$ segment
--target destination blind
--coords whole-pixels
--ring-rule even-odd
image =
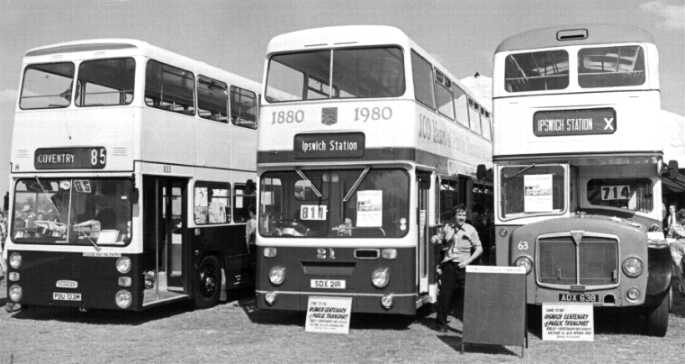
[[[34,167],[39,170],[42,169],[103,169],[106,165],[107,153],[105,147],[96,147],[57,148],[40,148],[35,151],[34,160]]]
[[[363,133],[332,133],[328,134],[320,133],[315,134],[297,134],[294,138],[294,151],[297,158],[338,158],[361,157],[364,155],[365,145],[365,137]]]
[[[534,114],[533,121],[533,132],[537,137],[553,136],[589,135],[600,134],[613,134],[617,127],[616,114],[614,108],[596,108],[592,109],[561,110],[545,111],[539,111]]]

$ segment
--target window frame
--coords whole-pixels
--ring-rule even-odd
[[[196,83],[197,83],[195,92],[196,96],[196,104],[197,116],[203,119],[227,124],[229,120],[230,116],[230,99],[229,88],[228,83],[225,82],[212,77],[207,76],[203,74],[198,74],[196,78]],[[210,81],[211,84],[216,83],[223,86],[226,93],[226,100],[225,104],[226,120],[217,120],[210,117],[205,117],[200,114],[200,84],[202,79]]]
[[[77,72],[75,76],[74,89],[74,98],[73,103],[75,107],[83,108],[92,107],[103,107],[120,106],[124,106],[131,105],[135,99],[136,93],[135,94],[136,77],[136,73],[137,63],[134,57],[128,56],[130,57],[121,57],[103,58],[89,59],[81,61],[78,65]],[[133,82],[132,95],[131,100],[127,103],[110,104],[96,105],[81,105],[77,104],[79,93],[78,94],[79,86],[79,79],[81,72],[81,67],[84,63],[96,61],[109,60],[126,60],[128,59],[133,60]]]
[[[197,88],[196,86],[197,82],[197,78],[194,72],[191,71],[184,68],[179,67],[163,62],[157,60],[152,58],[149,58],[146,63],[145,74],[144,72],[145,78],[143,90],[143,96],[144,104],[149,107],[178,114],[189,116],[197,116]],[[188,112],[184,112],[176,111],[152,104],[148,103],[147,99],[148,83],[148,69],[153,62],[161,65],[161,68],[168,67],[176,69],[181,71],[186,72],[192,77],[192,104],[193,109],[192,113]],[[159,82],[163,83],[163,77],[161,77]]]
[[[74,87],[76,76],[76,72],[77,70],[75,62],[71,61],[62,61],[60,62],[51,62],[35,63],[29,64],[24,67],[22,76],[20,92],[18,102],[18,107],[22,110],[37,110],[54,109],[58,109],[67,108],[71,106],[73,101],[74,95]],[[26,80],[26,72],[34,66],[46,65],[51,64],[61,64],[59,63],[71,64],[73,68],[73,72],[70,85],[70,95],[69,102],[64,106],[28,108],[22,107],[22,103],[23,95],[25,88],[24,88]]]
[[[233,208],[232,217],[234,223],[246,223],[249,219],[249,209],[250,205],[245,203],[245,197],[252,197],[253,199],[255,214],[256,216],[257,206],[257,194],[255,189],[253,193],[249,195],[244,193],[247,186],[247,182],[237,182],[233,184],[234,191],[232,196],[233,200]],[[238,221],[235,217],[239,215],[236,210],[239,210],[236,206],[236,198],[238,195],[237,190],[244,191],[240,194],[243,198],[243,206],[240,210],[244,210],[247,211],[247,216],[245,220]]]
[[[259,100],[261,96],[256,92],[250,89],[249,89],[234,85],[230,85],[229,90],[229,116],[232,125],[246,128],[255,130],[258,129],[259,123],[260,105]],[[236,103],[239,105],[243,97],[243,91],[253,94],[253,99],[255,103],[256,111],[254,114],[256,120],[245,120],[252,122],[253,126],[249,124],[238,124],[236,121],[240,119],[240,115],[236,115],[235,119],[233,114],[236,109],[233,103],[234,95],[238,95],[240,100]],[[233,92],[237,90],[239,92]]]
[[[231,187],[232,187],[230,182],[225,182],[202,180],[198,180],[194,182],[192,190],[192,222],[197,226],[206,226],[225,225],[232,224],[233,220],[232,192]],[[210,222],[209,215],[209,208],[213,195],[209,193],[213,189],[227,189],[228,196],[225,197],[227,201],[226,214],[226,222]],[[197,204],[198,200],[196,198],[196,189],[201,188],[207,188],[207,207],[206,205],[207,213],[205,222],[199,222],[196,207],[202,207]],[[224,198],[223,195],[217,198]]]
[[[540,49],[516,52],[511,52],[504,57],[503,63],[503,82],[502,89],[508,94],[517,95],[519,94],[541,92],[558,91],[567,90],[571,85],[571,57],[568,49],[561,49],[556,48],[552,49]],[[508,80],[507,75],[507,60],[517,55],[541,53],[546,53],[548,52],[561,52],[565,53],[568,66],[566,85],[561,88],[545,89],[523,90],[518,91],[514,90],[511,91],[507,89]]]
[[[418,102],[431,110],[436,111],[436,106],[435,87],[433,86],[435,83],[434,67],[432,63],[412,48],[410,58],[411,56],[412,74],[412,86],[414,90],[414,94],[413,96],[414,100]],[[414,60],[414,55],[418,59],[423,61],[429,66],[430,70],[430,81],[431,85],[430,89],[431,95],[432,105],[427,104],[421,100],[417,97],[416,88],[416,83],[417,85],[415,74],[416,70]]]
[[[579,88],[584,89],[614,88],[635,87],[644,86],[647,82],[648,63],[647,62],[647,53],[643,46],[636,44],[617,44],[613,45],[606,45],[583,47],[578,48],[577,52],[575,53],[577,66],[576,68],[577,84]],[[638,63],[641,56],[643,65],[642,72],[642,82],[633,84],[615,85],[585,86],[581,83],[581,69],[582,63],[581,52],[590,50],[616,48],[624,48],[627,47],[638,47],[638,54],[635,62]],[[599,76],[606,76],[611,73],[600,72],[600,73],[595,74]]]

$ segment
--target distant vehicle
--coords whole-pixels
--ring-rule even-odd
[[[669,250],[662,231],[662,196],[668,177],[668,156],[663,155],[663,135],[668,133],[660,123],[660,97],[657,49],[649,33],[630,26],[584,26],[540,29],[512,36],[501,43],[495,52],[493,85],[496,247],[498,264],[524,266],[528,273],[528,303],[565,302],[589,303],[597,307],[636,308],[646,315],[646,329],[651,335],[663,336],[667,332],[671,267]]]
[[[280,35],[272,39],[267,50],[258,152],[257,306],[261,309],[305,311],[311,296],[350,297],[353,312],[383,313],[412,315],[422,306],[436,300],[436,258],[429,240],[436,226],[449,217],[455,204],[464,203],[470,208],[491,206],[492,187],[485,174],[491,160],[491,137],[490,114],[445,68],[397,28],[383,26],[344,26],[312,29]]]
[[[253,274],[244,232],[249,208],[254,202],[258,108],[258,83],[135,39],[99,39],[56,44],[29,50],[23,59],[20,96],[16,108],[11,154],[11,233],[7,243],[9,267],[8,296],[11,301],[27,305],[128,310],[137,310],[177,300],[192,299],[198,308],[215,305],[223,289],[253,284]]]

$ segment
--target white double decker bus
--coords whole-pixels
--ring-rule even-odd
[[[258,83],[140,41],[127,39],[100,39],[49,45],[27,51],[23,60],[20,92],[16,109],[11,151],[10,235],[7,241],[8,261],[8,298],[23,305],[136,310],[171,301],[193,299],[198,308],[216,304],[222,289],[251,284],[251,265],[244,235],[249,206],[255,203],[256,156],[258,107]]]
[[[495,189],[496,245],[498,265],[523,265],[528,271],[527,296],[529,304],[553,302],[581,302],[600,307],[633,308],[646,317],[646,331],[651,334],[662,336],[667,332],[671,270],[669,251],[661,231],[663,181],[669,158],[663,154],[666,130],[661,122],[660,97],[657,49],[650,35],[639,29],[627,26],[594,25],[565,28],[546,28],[515,35],[502,42],[495,52],[493,83]]]
[[[384,26],[344,26],[303,30],[276,36],[268,45],[265,69],[258,152],[257,306],[261,309],[306,310],[310,296],[350,298],[353,312],[412,314],[424,304],[436,300],[435,256],[429,240],[433,227],[449,217],[455,204],[487,206],[492,189],[483,176],[491,158],[490,112],[476,102],[445,68],[398,29]]]

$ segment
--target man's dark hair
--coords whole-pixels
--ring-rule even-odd
[[[460,211],[462,211],[466,212],[466,208],[464,204],[457,204],[453,209],[455,214]]]

